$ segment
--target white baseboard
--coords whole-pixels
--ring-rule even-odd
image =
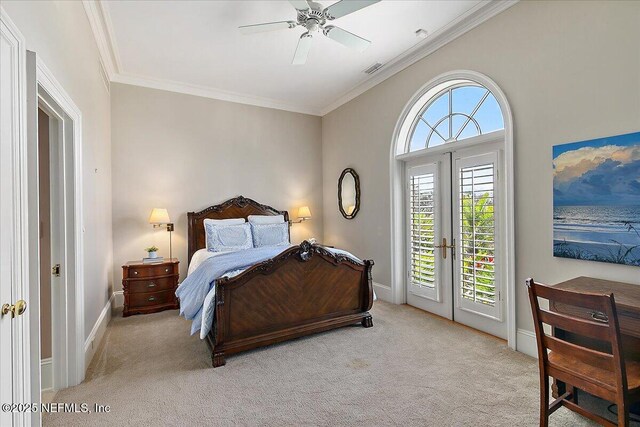
[[[517,329],[517,336],[516,340],[517,344],[517,351],[521,352],[530,356],[537,358],[537,344],[536,337],[535,333],[527,330],[521,329]]]
[[[41,391],[49,391],[53,390],[53,370],[52,359],[50,356],[49,358],[41,359]]]
[[[373,288],[376,295],[378,299],[388,302],[393,302],[393,295],[391,287],[375,282],[373,282]]]
[[[112,315],[112,308],[115,297],[113,293],[105,305],[84,344],[85,364],[85,372],[89,365],[103,337]]]

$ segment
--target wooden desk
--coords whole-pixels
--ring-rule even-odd
[[[586,277],[578,277],[555,285],[556,288],[581,292],[604,294],[613,293],[615,299],[620,327],[625,358],[640,361],[640,285],[605,280]],[[551,301],[550,310],[596,321],[602,314],[578,307],[558,303]],[[569,341],[585,343],[596,348],[603,346],[596,341],[556,328],[553,331],[553,335]],[[563,394],[565,390],[565,384],[554,379],[552,388],[554,397]],[[635,407],[632,411],[636,413]]]
[[[613,293],[615,299],[621,331],[621,334],[630,338],[635,338],[640,339],[640,285],[605,280],[586,277],[578,277],[555,285],[556,288],[573,291],[603,294]],[[597,317],[598,313],[594,314],[586,309],[555,303],[551,303],[551,309],[555,311],[562,312],[593,320],[592,315]],[[639,347],[634,350],[640,350]]]

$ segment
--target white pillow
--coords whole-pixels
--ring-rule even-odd
[[[249,215],[248,218],[249,223],[256,224],[278,224],[284,222],[284,215]]]
[[[207,243],[208,251],[217,252],[222,252],[235,251],[253,248],[252,234],[250,224],[246,223],[245,224],[229,225],[218,225],[206,224],[206,229],[208,242]]]
[[[284,246],[290,244],[289,235],[289,227],[285,222],[278,224],[251,224],[253,239],[253,247],[256,248],[268,246]]]
[[[209,240],[208,229],[207,224],[214,225],[236,225],[245,223],[245,218],[232,218],[230,219],[204,219],[204,226],[206,235],[205,239],[206,245],[206,249],[209,249]]]

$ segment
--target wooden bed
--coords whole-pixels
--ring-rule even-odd
[[[374,326],[369,311],[373,303],[373,294],[371,272],[374,262],[369,260],[360,263],[343,256],[336,256],[321,246],[304,241],[269,260],[255,265],[236,277],[216,280],[215,317],[215,326],[206,338],[212,353],[213,368],[225,365],[225,357],[230,354],[360,322],[365,327]],[[198,212],[188,212],[188,252],[189,262],[196,251],[205,247],[204,219],[246,218],[250,215],[282,215],[289,221],[288,213],[240,196]]]

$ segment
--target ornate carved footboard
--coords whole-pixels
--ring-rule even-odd
[[[206,338],[212,352],[213,367],[224,365],[226,355],[360,322],[365,327],[372,327],[372,318],[368,311],[372,307],[373,295],[371,272],[373,260],[360,263],[343,256],[335,256],[321,246],[313,245],[306,241],[293,247],[272,259],[254,266],[236,277],[218,280],[216,286],[216,320],[215,327]]]

